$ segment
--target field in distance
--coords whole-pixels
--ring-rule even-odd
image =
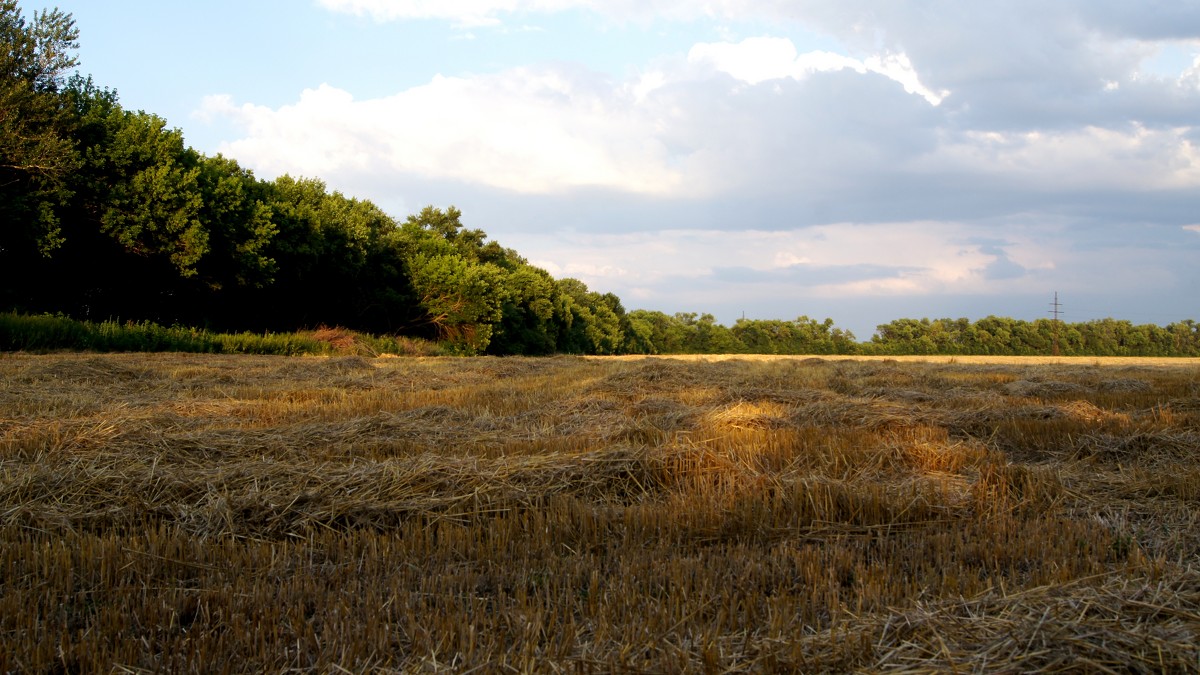
[[[660,672],[1200,670],[1200,362],[1193,360],[728,357],[662,358],[317,358],[161,354],[61,355],[0,354],[0,671],[409,671]]]

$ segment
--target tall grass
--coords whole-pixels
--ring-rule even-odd
[[[439,353],[439,348],[431,343],[405,338],[371,336],[340,329],[323,329],[298,333],[220,333],[178,326],[166,327],[150,322],[108,320],[100,322],[80,321],[57,315],[24,315],[0,312],[0,351],[45,352],[63,350],[103,352],[169,352],[272,355],[391,354],[395,355],[412,354],[430,355]]]

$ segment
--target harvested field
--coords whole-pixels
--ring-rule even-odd
[[[999,671],[1200,672],[1200,366],[1194,361],[1016,361],[774,358],[692,359],[301,358],[155,354],[35,356],[0,354],[0,672],[174,671],[635,672]]]

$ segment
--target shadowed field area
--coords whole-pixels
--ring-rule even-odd
[[[803,359],[386,359],[173,355],[8,355],[0,356],[0,671],[402,671],[675,672],[867,671],[1200,670],[1200,370],[1194,361],[1007,363]]]

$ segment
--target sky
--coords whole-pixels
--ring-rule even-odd
[[[740,319],[830,318],[863,340],[894,318],[1008,316],[1029,320],[1048,317],[1057,291],[1064,321],[1110,317],[1160,325],[1200,314],[1200,0],[403,0],[60,0],[80,28],[80,71],[117,92],[123,106],[160,115],[200,152],[230,156],[265,180],[285,174],[323,179],[331,190],[372,201],[400,220],[427,205],[461,208],[464,222],[559,277],[577,277],[595,291],[616,293],[628,309],[710,313],[727,326]],[[21,0],[26,14],[44,6]]]

